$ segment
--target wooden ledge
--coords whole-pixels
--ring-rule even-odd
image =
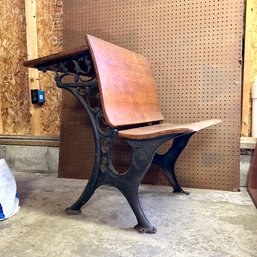
[[[56,136],[57,137],[39,136],[31,136],[33,135],[28,136],[22,135],[24,136],[8,135],[1,135],[0,138],[0,145],[18,145],[37,146],[42,146],[59,147],[60,145],[60,137]]]
[[[50,65],[51,64],[56,63],[70,57],[79,55],[85,52],[85,51],[89,48],[85,45],[73,49],[57,53],[47,56],[31,60],[27,61],[26,61],[22,64],[26,67],[33,68],[38,68],[44,66]]]
[[[247,137],[241,137],[240,140],[240,149],[250,149],[254,150],[256,145],[257,139],[257,138]]]

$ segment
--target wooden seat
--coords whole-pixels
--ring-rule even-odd
[[[192,135],[198,131],[221,122],[218,118],[185,124],[176,124],[162,123],[164,119],[160,109],[156,85],[149,61],[143,56],[87,34],[88,49],[81,47],[73,50],[26,62],[25,66],[45,71],[54,71],[57,86],[70,92],[80,101],[91,122],[95,141],[95,161],[91,176],[83,192],[77,201],[66,210],[66,214],[80,214],[82,206],[90,199],[96,189],[103,185],[110,185],[119,189],[126,198],[136,216],[138,224],[134,227],[141,233],[155,233],[156,229],[149,221],[144,214],[138,198],[138,189],[141,181],[152,163],[159,165],[173,187],[173,191],[188,194],[181,187],[176,177],[174,167],[179,156],[187,144]],[[118,137],[126,141],[134,149],[131,165],[125,173],[117,172],[112,163],[112,152],[113,142]],[[172,147],[163,155],[157,153],[158,148],[170,139],[173,139]],[[94,91],[94,101],[89,100]],[[70,80],[63,79],[70,76]]]
[[[220,120],[206,120],[206,121],[184,124],[177,124],[163,123],[154,125],[146,126],[123,130],[119,130],[117,135],[121,138],[132,139],[147,139],[159,137],[171,134],[179,134],[196,132],[200,130],[221,122]]]

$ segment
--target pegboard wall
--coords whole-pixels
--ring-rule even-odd
[[[178,178],[183,186],[192,187],[229,190],[237,190],[239,186],[239,156],[241,84],[241,67],[244,6],[244,0],[199,0],[195,1],[187,0],[137,0],[108,0],[104,1],[96,0],[64,0],[64,48],[68,49],[85,44],[84,38],[87,33],[142,54],[150,60],[156,79],[161,106],[166,121],[176,123],[190,122],[213,118],[223,119],[223,123],[200,132],[194,135],[186,149],[180,157],[176,166]],[[72,113],[79,118],[68,127],[63,118],[61,133],[61,139],[65,142],[61,144],[60,165],[60,176],[79,177],[89,176],[94,151],[91,132],[87,132],[82,125],[78,134],[83,134],[83,142],[75,140],[78,148],[72,156],[67,140],[64,136],[68,130],[70,136],[77,128],[74,124],[86,123],[86,118],[82,118],[71,109],[78,111],[77,102],[70,96],[66,95],[63,99],[63,117]],[[145,181],[156,184],[165,184],[166,180],[154,168],[148,175]],[[68,157],[76,159],[69,167],[61,162]],[[86,168],[76,166],[81,158]],[[126,162],[126,156],[116,158],[121,162]],[[121,155],[125,151],[119,148]]]

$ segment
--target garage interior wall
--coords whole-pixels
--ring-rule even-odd
[[[60,119],[60,109],[61,93],[55,86],[53,76],[48,74],[39,74],[39,84],[46,94],[46,102],[42,107],[38,107],[38,111],[39,115],[35,116],[33,110],[30,99],[30,92],[31,84],[36,84],[28,75],[28,69],[21,64],[28,58],[28,44],[34,47],[38,53],[38,57],[61,51],[63,42],[62,37],[62,1],[55,0],[51,1],[19,0],[2,0],[0,7],[1,18],[0,29],[0,100],[0,134],[23,135],[35,134],[40,135],[59,135]],[[25,10],[25,6],[29,9],[34,5],[36,9],[35,23],[37,38],[29,42],[26,41],[27,34],[34,30],[32,27],[26,27],[26,21],[32,17],[26,17],[26,13],[31,13],[30,10]],[[35,132],[32,128],[33,122],[38,124],[39,130]]]

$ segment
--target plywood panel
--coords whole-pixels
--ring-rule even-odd
[[[0,7],[1,18],[0,29],[0,84],[1,102],[0,125],[0,133],[7,134],[28,134],[35,133],[33,126],[39,128],[36,133],[38,134],[51,135],[59,134],[60,114],[60,99],[61,97],[60,90],[57,90],[53,80],[53,76],[48,74],[40,75],[40,84],[46,92],[47,103],[41,109],[41,115],[35,118],[35,114],[31,108],[29,84],[36,84],[36,81],[31,81],[28,75],[27,69],[22,64],[27,58],[26,26],[25,1],[12,0],[2,0]],[[62,1],[55,0],[53,1],[33,1],[37,6],[37,10],[36,14],[38,19],[37,25],[38,33],[37,41],[31,38],[30,45],[34,45],[35,50],[38,47],[39,56],[47,55],[51,53],[61,51],[62,47]]]
[[[25,0],[25,4],[26,26],[26,35],[27,55],[28,59],[34,59],[38,58],[38,50],[37,29],[37,25],[36,18],[37,20],[36,11],[36,0]],[[30,107],[31,119],[31,133],[35,135],[39,135],[41,131],[40,125],[41,110],[41,106],[37,105],[32,105],[31,103]],[[29,90],[38,89],[39,89],[38,74],[38,70],[29,68],[28,71],[28,82]]]
[[[70,93],[64,91],[62,95],[62,106],[61,133],[60,147],[59,160],[59,177],[89,178],[91,171],[93,167],[94,157],[94,147],[93,132],[90,125],[89,121],[85,113],[82,109],[81,105],[75,98],[70,96]]]
[[[241,135],[245,137],[251,136],[251,118],[252,114],[251,109],[252,106],[251,101],[251,89],[255,79],[257,75],[257,25],[256,21],[257,19],[257,1],[253,0],[248,0],[246,4],[246,17],[245,32],[244,63],[243,86],[243,90],[242,113],[242,122]]]
[[[41,57],[54,53],[62,51],[62,45],[63,41],[62,32],[63,29],[62,24],[62,18],[63,14],[62,9],[62,1],[58,0],[52,1],[37,1],[37,24],[38,46],[38,53],[39,57]],[[39,77],[39,82],[40,86],[45,92],[46,102],[41,109],[41,117],[40,121],[41,129],[41,134],[46,135],[58,135],[60,128],[60,120],[61,90],[56,87],[54,79],[54,74],[50,73],[45,73],[40,72]]]
[[[28,86],[28,78],[27,69],[21,65],[27,59],[26,44],[25,10],[25,2],[17,0],[2,0],[0,7],[1,18],[0,27],[0,85],[1,99],[2,131],[3,133],[14,134],[23,134],[30,133],[31,129],[30,123],[31,119],[30,108],[30,102]]]
[[[64,45],[66,49],[84,44],[84,37],[87,33],[142,54],[150,60],[155,74],[162,110],[167,121],[177,123],[191,122],[205,119],[218,118],[223,120],[223,124],[205,130],[195,135],[179,160],[176,167],[179,179],[184,186],[231,190],[237,190],[239,185],[239,150],[240,120],[241,82],[241,64],[244,0],[228,1],[222,0],[206,1],[173,0],[155,1],[131,1],[100,1],[64,0]],[[162,176],[154,170],[146,179],[148,182],[159,183],[166,183]],[[119,161],[128,162],[126,155]],[[76,168],[71,176],[76,176]],[[88,147],[87,151],[91,153],[93,151]],[[87,156],[85,152],[81,155]]]

